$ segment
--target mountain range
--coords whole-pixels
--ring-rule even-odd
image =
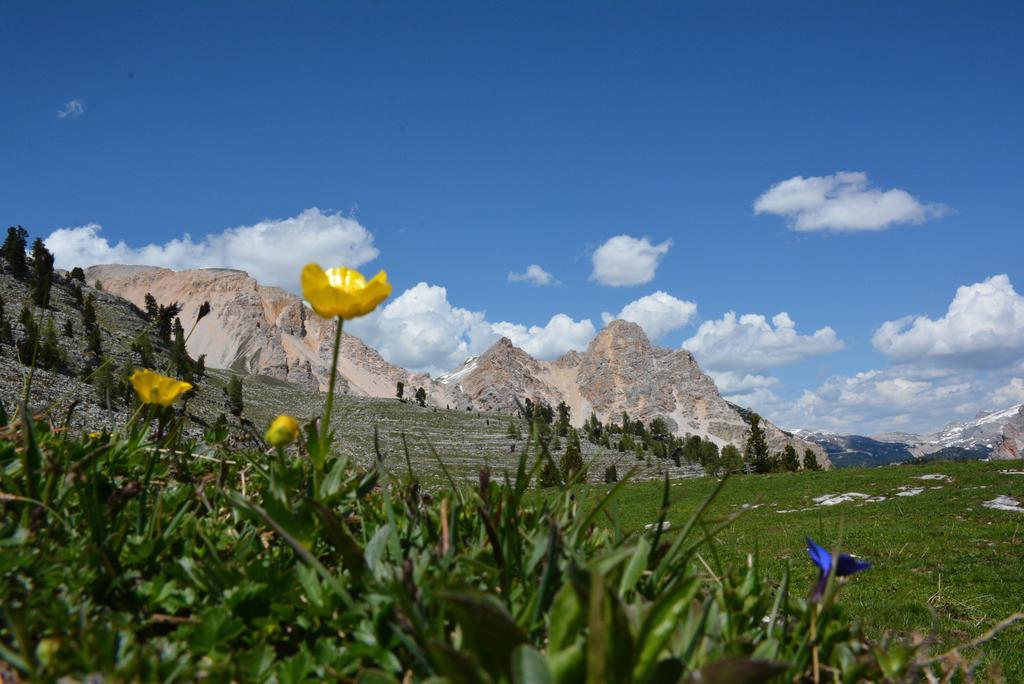
[[[721,445],[732,444],[742,448],[749,429],[746,411],[725,401],[689,351],[654,347],[639,325],[619,320],[610,322],[582,352],[570,352],[552,361],[536,360],[505,337],[449,373],[436,378],[391,364],[358,338],[344,333],[339,366],[340,390],[348,395],[393,398],[398,381],[410,389],[424,387],[430,405],[511,414],[527,398],[554,406],[563,401],[571,408],[571,421],[579,427],[593,412],[603,422],[617,422],[623,413],[646,422],[660,416],[677,435],[695,434]],[[147,292],[162,304],[179,303],[182,321],[193,320],[202,302],[210,301],[212,313],[198,323],[187,344],[191,356],[206,355],[206,366],[272,377],[310,389],[326,389],[335,323],[315,317],[298,296],[279,288],[263,286],[242,271],[220,269],[172,270],[147,266],[101,265],[86,269],[88,283],[101,282],[103,289],[143,308]],[[830,466],[825,447],[764,421],[769,448],[779,452],[789,443],[801,454],[809,448],[824,467]]]
[[[1024,458],[1024,403],[1001,410],[980,412],[971,420],[950,422],[939,430],[925,434],[893,432],[866,436],[804,430],[796,430],[794,434],[820,445],[829,455],[830,460],[838,467],[881,465],[919,460],[952,460],[976,459],[1006,460]]]

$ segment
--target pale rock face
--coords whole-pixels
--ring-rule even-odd
[[[603,421],[617,421],[623,412],[647,422],[661,416],[677,434],[694,433],[723,445],[731,443],[742,449],[749,428],[740,410],[723,400],[712,380],[702,372],[689,351],[653,347],[638,324],[614,320],[593,340],[585,352],[570,352],[555,361],[539,362],[505,338],[445,376],[436,379],[392,365],[355,336],[343,334],[339,360],[339,391],[356,395],[383,398],[395,397],[396,382],[405,382],[405,396],[411,398],[419,386],[425,387],[430,405],[513,414],[517,409],[517,400],[532,399],[555,405],[563,401],[570,407],[574,423],[581,425],[593,411]],[[210,301],[212,312],[197,325],[186,345],[193,358],[205,353],[207,366],[275,377],[316,391],[327,388],[336,323],[318,318],[298,297],[279,288],[262,286],[243,271],[223,269],[172,270],[145,266],[105,265],[86,269],[88,282],[101,281],[105,289],[143,308],[146,293],[151,293],[160,304],[180,303],[182,325],[188,333],[202,302]],[[778,451],[791,442],[800,454],[811,448],[825,467],[830,465],[821,447],[788,434],[764,421],[769,447]]]
[[[146,293],[151,293],[160,304],[180,303],[183,328],[188,333],[202,302],[210,301],[212,312],[198,324],[188,340],[188,351],[194,358],[205,353],[207,367],[226,368],[243,373],[267,375],[312,389],[327,390],[336,323],[321,319],[296,296],[280,288],[263,286],[243,271],[224,269],[201,269],[181,271],[145,266],[105,265],[87,268],[86,274],[88,282],[101,281],[105,290],[121,296],[143,309]],[[353,335],[343,334],[340,353],[338,387],[340,392],[373,397],[394,397],[397,381],[405,382],[407,396],[412,397],[417,387],[425,387],[431,404],[463,407],[466,402],[426,375],[416,374],[388,363],[374,350]]]
[[[563,401],[570,407],[573,423],[580,426],[593,411],[603,422],[618,421],[623,412],[646,423],[661,416],[677,434],[692,433],[709,439],[722,446],[729,443],[743,449],[749,428],[741,412],[723,399],[710,377],[703,373],[689,351],[653,347],[639,325],[623,321],[612,321],[591,343],[585,352],[571,352],[552,362],[537,361],[504,339],[451,373],[476,409],[509,413],[516,410],[515,400],[528,398],[555,405]],[[830,465],[822,447],[785,433],[765,420],[764,425],[769,446],[778,451],[791,443],[801,455],[810,448],[824,467]]]
[[[1002,437],[990,456],[991,460],[1009,460],[1024,459],[1024,405],[1021,405],[1016,415],[1003,425],[1002,432]]]

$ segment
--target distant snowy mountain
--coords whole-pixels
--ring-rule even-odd
[[[867,436],[838,434],[831,432],[798,430],[793,433],[806,440],[815,442],[825,449],[834,465],[839,467],[884,465],[919,459],[952,460],[977,460],[991,457],[1010,458],[1020,450],[1014,448],[1016,436],[1024,425],[1024,403],[1003,410],[979,412],[972,420],[950,422],[940,430],[925,435],[894,432]]]

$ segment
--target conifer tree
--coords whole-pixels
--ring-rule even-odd
[[[398,381],[396,384],[396,396],[400,401],[404,401],[404,382]]]
[[[175,317],[173,326],[174,338],[171,349],[171,366],[180,378],[190,382],[193,378],[192,362],[187,352],[185,342],[185,334],[180,319]]]
[[[116,387],[112,368],[110,363],[101,360],[99,365],[92,377],[92,382],[97,397],[101,405],[108,410],[113,408],[113,400],[116,393]]]
[[[557,423],[557,434],[563,437],[568,434],[570,427],[571,408],[562,400],[557,407],[557,412],[558,416]]]
[[[517,441],[522,439],[522,433],[518,423],[515,420],[510,418],[508,425],[507,434],[509,438]]]
[[[613,463],[605,469],[604,475],[604,479],[605,483],[610,484],[617,482],[619,478],[617,473],[617,469],[615,464]]]
[[[151,293],[147,292],[144,299],[145,312],[150,320],[156,320],[159,310],[157,303],[154,297]]]
[[[803,466],[805,470],[817,471],[822,469],[813,450],[809,448],[805,450],[803,461]]]
[[[17,278],[23,278],[28,275],[28,267],[26,253],[28,233],[22,226],[13,226],[8,228],[7,236],[0,250],[0,255],[6,260],[13,275]]]
[[[86,280],[85,273],[81,267],[75,266],[77,267],[72,268],[69,274],[69,278],[72,280],[75,280],[85,285]]]
[[[41,238],[37,238],[33,243],[32,252],[33,277],[32,284],[33,300],[36,306],[46,309],[49,305],[52,278],[54,271],[54,258],[45,245]]]
[[[791,444],[787,444],[785,447],[781,457],[781,469],[790,472],[794,472],[800,469],[800,461],[795,449]]]
[[[570,438],[565,451],[560,462],[559,467],[563,481],[567,483],[572,482],[585,482],[587,478],[586,466],[583,461],[579,442],[578,438],[574,440]]]
[[[155,359],[154,352],[150,338],[146,331],[140,331],[131,345],[131,350],[139,355],[139,364],[142,368],[155,369]]]
[[[40,347],[38,355],[38,364],[47,370],[56,371],[60,370],[64,362],[63,355],[59,347],[57,331],[52,319],[48,319],[44,328]]]
[[[427,396],[425,389],[423,387],[419,387],[416,391],[415,398],[418,403],[420,407],[425,407],[425,404]]]
[[[722,470],[728,473],[739,473],[743,472],[743,457],[738,448],[731,444],[727,444],[721,451],[720,461]]]
[[[756,413],[752,413],[750,420],[750,429],[747,440],[744,456],[746,461],[751,464],[756,473],[766,473],[771,471],[771,459],[764,430],[761,426],[761,417]]]
[[[225,390],[230,413],[236,417],[241,416],[244,409],[243,388],[241,377],[233,374]]]
[[[18,344],[18,353],[20,361],[23,365],[33,365],[38,354],[39,336],[39,331],[33,315],[32,310],[27,304],[24,304],[19,319],[22,329],[22,337]]]
[[[71,319],[67,319],[63,327],[63,333],[65,337],[72,339],[74,338],[74,330],[73,323]]]

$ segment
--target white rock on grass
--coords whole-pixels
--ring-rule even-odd
[[[1011,497],[1003,495],[1000,495],[995,498],[982,504],[983,506],[991,509],[1024,513],[1024,508],[1019,501]]]
[[[912,487],[904,486],[899,488],[900,490],[894,495],[902,497],[907,497],[916,496],[920,494],[924,491],[924,487]]]
[[[946,475],[938,473],[932,473],[915,477],[915,479],[924,480],[935,480],[948,482],[952,482],[952,478]]]

